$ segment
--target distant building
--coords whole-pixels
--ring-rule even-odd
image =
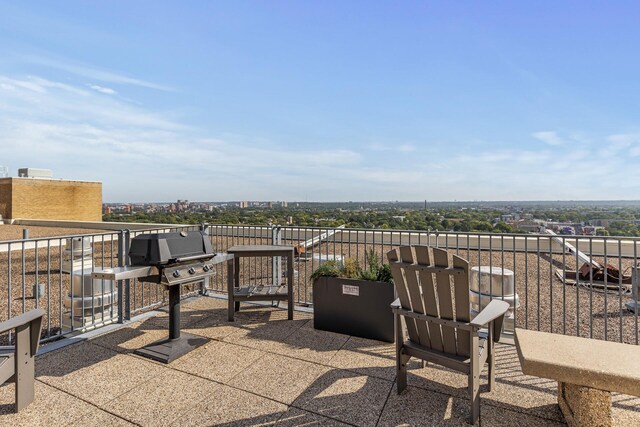
[[[175,210],[178,212],[184,212],[188,210],[189,208],[189,204],[188,200],[184,200],[178,199],[175,205]]]
[[[6,219],[42,219],[88,221],[102,221],[102,183],[82,181],[17,177],[0,178],[0,215]]]
[[[288,202],[286,201],[282,201],[281,204],[282,208],[287,208],[288,206]]]
[[[532,220],[528,219],[524,219],[519,221],[515,224],[517,229],[520,230],[528,232],[537,233],[541,231],[542,230],[542,226],[539,222]]]

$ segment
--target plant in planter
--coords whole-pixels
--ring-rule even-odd
[[[322,264],[311,275],[313,282],[314,328],[324,330],[390,342],[394,341],[393,324],[393,317],[390,306],[394,299],[394,290],[393,281],[389,265],[379,263],[376,253],[372,250],[366,253],[366,268],[362,269],[357,260],[348,259],[343,263],[329,261]]]

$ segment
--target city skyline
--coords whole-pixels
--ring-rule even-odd
[[[310,201],[373,200],[627,200],[639,197],[640,126],[636,102],[640,61],[632,54],[640,38],[637,23],[638,5],[631,2],[602,6],[557,3],[456,5],[444,3],[325,3],[188,3],[180,6],[170,2],[89,4],[70,1],[61,4],[0,2],[0,127],[1,165],[9,167],[12,175],[21,167],[51,168],[56,178],[102,181],[105,202],[171,200],[287,200]]]

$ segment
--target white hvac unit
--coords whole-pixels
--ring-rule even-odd
[[[73,271],[80,271],[94,268],[93,267],[93,250],[90,237],[76,237],[72,238],[66,239],[65,245],[66,247],[62,256],[62,260],[61,271],[69,274]]]
[[[51,179],[53,176],[52,171],[48,169],[24,168],[19,168],[18,171],[18,176],[21,177],[28,178]]]
[[[74,329],[85,330],[118,320],[117,306],[117,291],[114,281],[103,279],[93,279],[91,275],[91,270],[74,272],[70,294],[66,295],[63,300],[63,304],[65,311],[62,316],[63,322],[63,329],[68,330]]]
[[[510,307],[506,314],[504,321],[504,332],[513,334],[515,326],[515,309],[520,306],[519,298],[515,290],[515,279],[513,271],[499,267],[481,266],[473,266],[470,272],[470,295],[471,313],[474,318],[483,308],[487,306],[492,299],[496,299],[506,301]]]

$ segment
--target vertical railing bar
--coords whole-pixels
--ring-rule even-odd
[[[541,291],[540,274],[540,237],[538,234],[536,243],[537,259],[537,330],[540,331],[541,320],[540,317],[540,306],[541,300],[540,289]]]
[[[26,286],[25,257],[25,241],[23,238],[22,243],[22,261],[21,259],[22,265],[22,312],[23,314],[26,310]]]
[[[635,344],[638,345],[639,343],[640,334],[638,324],[638,311],[640,311],[640,297],[639,293],[640,287],[640,265],[638,265],[638,258],[637,249],[639,241],[634,241],[634,245],[633,249],[634,255],[634,259],[632,267],[632,292],[633,300],[632,304],[635,304],[634,308],[635,328]]]
[[[608,301],[608,292],[609,294],[608,285],[608,257],[607,250],[608,242],[605,236],[603,240],[604,248],[604,340],[607,341],[608,339],[608,316],[609,312]]]
[[[622,293],[622,278],[623,274],[622,259],[622,250],[621,239],[618,239],[618,272],[619,270],[618,278],[619,282],[618,283],[619,309],[619,342],[624,342],[623,335],[623,316],[624,310],[623,312]]]
[[[490,291],[489,300],[492,301],[493,299],[493,280],[491,280],[491,276],[493,273],[493,250],[492,243],[493,239],[491,234],[488,234],[489,242],[489,270],[490,278],[489,283]],[[480,303],[479,310],[481,311],[483,307]]]
[[[39,309],[39,253],[39,249],[38,240],[34,240],[34,244],[35,248],[34,252],[35,260],[34,264],[35,266],[35,272],[34,279],[35,281],[33,291],[33,295],[35,302],[35,307]]]
[[[593,339],[593,291],[594,287],[593,276],[593,248],[592,250],[593,243],[593,239],[589,238],[590,275],[589,298],[589,337]]]
[[[549,288],[550,302],[549,306],[550,314],[549,312],[550,320],[550,332],[552,333],[554,332],[553,311],[554,300],[553,297],[553,272],[554,264],[553,266],[554,257],[552,244],[553,242],[551,238],[548,238],[549,246],[549,261],[550,265],[549,270]]]
[[[514,328],[514,332],[516,327],[518,327],[517,317],[518,315],[518,301],[516,297],[518,296],[517,290],[517,286],[519,282],[517,279],[518,276],[516,258],[516,237],[514,234],[512,237],[512,256],[514,279],[514,304],[513,308]]]
[[[580,283],[579,268],[580,270],[578,253],[579,249],[579,242],[577,236],[575,239],[575,246],[578,250],[575,251],[575,261],[576,269],[575,273],[576,281],[575,287],[576,297],[576,336],[580,336]]]
[[[59,263],[59,309],[59,329],[60,327],[59,334],[62,335],[63,333],[63,302],[62,298],[63,292],[63,280],[62,267],[63,261],[62,240],[60,237],[58,240],[58,251],[59,255],[58,259]],[[72,327],[73,325],[73,319],[72,312],[70,312],[70,321]]]
[[[563,305],[563,334],[566,335],[566,284],[562,283]],[[562,270],[563,280],[566,280],[566,237],[563,236],[562,261],[562,266],[563,264]]]
[[[529,319],[528,315],[529,311],[528,310],[529,303],[528,284],[528,244],[529,238],[525,234],[525,241],[524,239],[525,247],[525,251],[524,255],[525,263],[525,316],[525,329],[528,329],[528,321]]]
[[[7,267],[8,289],[8,293],[7,297],[8,307],[7,320],[11,319],[12,315],[12,254],[11,245],[10,241],[7,245],[7,260],[8,258]],[[8,338],[10,344],[12,340],[13,331],[9,331]]]
[[[501,300],[505,301],[504,300],[505,298],[504,291],[504,271],[505,267],[504,256],[505,251],[504,240],[504,234],[500,234],[501,245],[501,261],[502,271],[503,277],[501,281]],[[515,271],[514,274],[514,308],[515,306],[515,297],[516,293],[515,286]]]
[[[47,338],[51,338],[51,295],[50,291],[51,279],[51,264],[50,266],[51,260],[50,254],[51,244],[51,239],[47,239],[47,334]]]
[[[364,232],[364,261],[363,265],[365,270],[367,267],[367,256],[366,258],[367,250],[367,235],[368,233],[366,229]]]

